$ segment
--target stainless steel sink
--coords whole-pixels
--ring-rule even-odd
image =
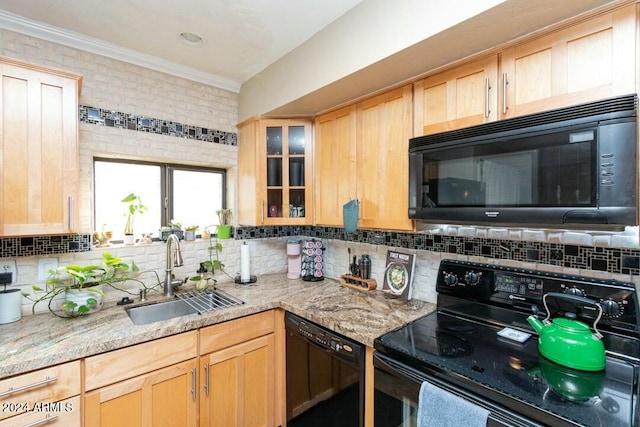
[[[137,307],[130,307],[125,309],[132,322],[137,325],[143,325],[191,314],[200,314],[215,310],[233,306],[243,304],[244,302],[226,293],[219,290],[205,292],[199,292],[195,291],[176,294],[176,299]]]

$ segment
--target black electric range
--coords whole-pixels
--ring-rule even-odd
[[[490,410],[489,425],[535,425],[637,426],[640,364],[639,310],[635,287],[632,283],[624,283],[449,260],[441,262],[437,280],[438,302],[435,312],[375,340],[376,395],[405,393],[404,404],[411,402],[402,412],[407,413],[417,409],[415,388],[384,379],[383,369],[405,371],[397,378],[412,378],[414,383],[429,381]],[[596,326],[602,334],[607,353],[606,368],[602,371],[592,372],[575,370],[552,362],[539,354],[537,336],[525,319],[536,310],[541,317],[546,315],[541,298],[549,291],[582,296],[601,305],[604,313]],[[578,319],[590,325],[597,319],[594,310],[580,304],[563,300],[553,302],[548,297],[550,316],[556,318],[570,312],[576,314]],[[522,342],[498,334],[505,328],[532,334]],[[387,425],[382,421],[376,423],[376,427]],[[409,426],[416,420],[409,415]]]

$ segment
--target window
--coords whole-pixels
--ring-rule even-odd
[[[161,225],[166,225],[172,220],[181,223],[183,227],[198,226],[201,233],[209,225],[218,224],[217,210],[225,207],[226,174],[224,170],[210,168],[104,159],[94,159],[94,216],[96,230],[113,231],[113,240],[123,240],[124,232],[126,205],[120,201],[132,192],[140,197],[143,205],[147,206],[147,211],[141,215],[137,215],[134,220],[134,231],[137,237],[143,234],[152,233],[152,237],[158,238]]]

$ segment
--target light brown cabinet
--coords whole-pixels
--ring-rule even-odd
[[[78,95],[81,83],[81,76],[68,72],[51,69],[7,58],[0,57],[0,86],[2,95],[0,99],[0,153],[2,172],[0,183],[0,236],[34,235],[71,233],[77,231],[78,178]]]
[[[404,172],[408,166],[408,141],[412,134],[412,85],[408,85],[371,98],[352,106],[320,116],[316,120],[316,155],[315,159],[316,185],[316,225],[343,226],[342,206],[350,200],[358,198],[359,203],[359,217],[358,226],[364,228],[410,230],[414,224],[408,218],[408,183]]]
[[[484,123],[498,119],[497,95],[499,83],[498,76],[498,55],[493,55],[487,58],[469,63],[418,81],[414,83],[414,135],[420,135],[431,134]]]
[[[312,184],[312,162],[313,146],[311,136],[311,122],[307,120],[273,120],[265,119],[246,122],[239,126],[238,159],[238,185],[239,223],[243,225],[298,225],[311,224],[313,211]]]
[[[636,5],[629,5],[526,41],[521,42],[492,55],[428,77],[414,83],[415,98],[414,131],[416,136],[452,130],[496,120],[528,114],[635,92],[636,82]]]
[[[90,357],[85,360],[85,426],[118,427],[123,425],[132,426],[197,426],[197,354],[198,330],[185,333]]]
[[[277,381],[279,371],[276,355],[276,344],[278,332],[276,332],[276,311],[273,310],[242,318],[200,329],[201,400],[200,407],[200,425],[205,426],[247,426],[245,427],[283,425],[281,418],[282,409],[276,405],[283,404],[281,393],[282,385]]]
[[[357,150],[356,154],[357,192],[360,205],[360,214],[359,225],[365,228],[372,228],[402,230],[411,230],[414,224],[408,217],[408,180],[406,174],[408,167],[408,142],[412,135],[412,89],[410,84],[369,99],[357,104]]]
[[[631,5],[505,50],[501,55],[502,93],[500,118],[512,117],[635,92],[636,76],[636,5]]]
[[[315,121],[315,144],[314,167],[316,172],[315,187],[315,223],[319,225],[336,226],[340,228],[343,224],[343,216],[342,209],[343,205],[352,199],[357,198],[356,179],[356,109],[353,105],[317,117]]]
[[[0,380],[0,404],[3,408],[0,412],[0,427],[34,425],[38,422],[49,425],[72,426],[81,426],[80,394],[81,390],[81,381],[80,376],[81,370],[79,361],[75,361]]]

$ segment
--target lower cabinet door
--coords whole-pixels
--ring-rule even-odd
[[[202,388],[203,392],[200,403],[200,426],[241,427],[274,426],[275,413],[274,335],[270,334],[210,354],[201,358]]]
[[[95,390],[86,394],[85,399],[85,427],[93,427],[151,426],[156,427],[188,427],[197,425],[197,363],[195,358],[181,363]]]

